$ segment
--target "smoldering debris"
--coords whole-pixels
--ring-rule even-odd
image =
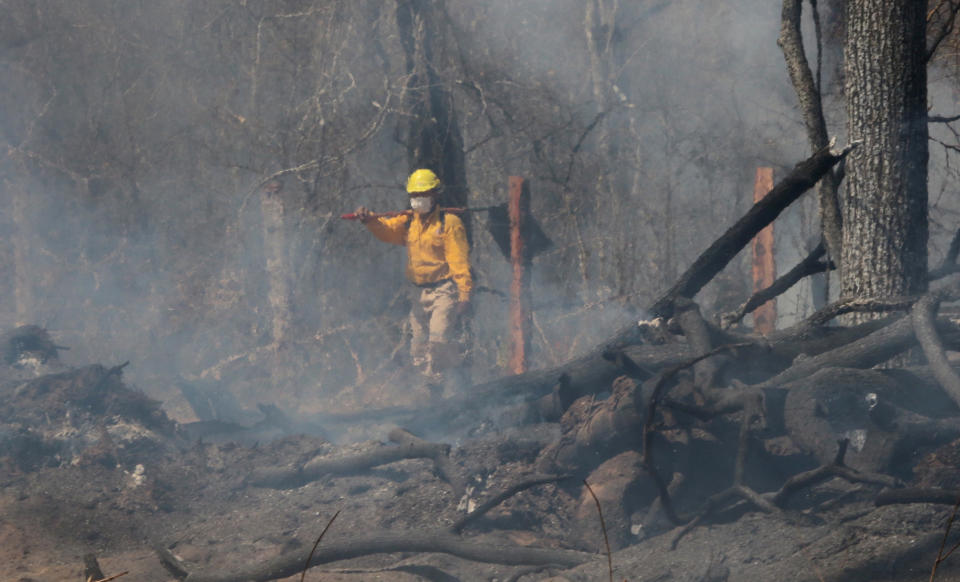
[[[777,546],[755,539],[759,527],[778,540],[826,538],[834,521],[855,519],[860,531],[847,545],[869,547],[894,517],[920,537],[933,508],[871,508],[878,489],[901,482],[879,473],[913,466],[916,461],[891,453],[861,472],[862,454],[847,445],[829,461],[829,442],[819,452],[802,438],[817,421],[830,427],[815,431],[826,439],[840,438],[851,428],[881,426],[894,433],[905,422],[937,411],[913,406],[903,383],[930,383],[885,372],[851,372],[850,405],[831,391],[826,371],[783,387],[767,387],[764,428],[748,423],[748,399],[727,410],[711,402],[718,391],[733,395],[749,391],[699,385],[698,381],[758,374],[768,377],[805,361],[767,357],[762,371],[739,365],[764,351],[785,349],[775,342],[731,352],[717,375],[695,375],[696,358],[654,344],[639,344],[615,358],[577,367],[549,395],[561,414],[558,421],[543,418],[541,397],[551,388],[546,372],[486,386],[422,408],[449,419],[433,429],[460,425],[454,446],[395,428],[363,442],[337,445],[306,433],[318,427],[295,420],[271,403],[260,406],[261,421],[247,425],[212,419],[181,426],[166,416],[158,402],[123,384],[124,365],[68,367],[49,356],[57,371],[22,379],[25,369],[0,365],[0,501],[16,499],[11,525],[19,536],[33,527],[60,542],[74,534],[73,546],[86,550],[93,540],[107,552],[159,550],[150,560],[148,582],[164,580],[161,561],[193,579],[269,579],[301,571],[319,519],[343,512],[316,557],[315,564],[355,560],[337,573],[347,580],[416,564],[459,579],[563,573],[569,579],[595,579],[597,545],[601,535],[587,481],[601,503],[615,563],[624,563],[654,547],[662,554],[645,565],[656,570],[673,560],[693,560],[703,543],[725,548],[732,535],[751,557],[770,551],[781,557],[769,566],[772,580],[798,551],[794,543]],[[945,444],[946,432],[935,440],[940,450],[923,461],[925,482],[952,482],[937,461],[954,458],[958,446]],[[942,426],[913,423],[905,435],[917,439]],[[823,568],[850,568],[849,556],[838,557]],[[390,567],[382,554],[413,553]],[[744,574],[745,565],[728,560],[731,578]],[[781,518],[789,511],[811,516],[799,523]],[[688,341],[666,330],[669,347]],[[884,542],[893,552],[917,551]],[[586,376],[613,380],[583,383]],[[825,481],[824,474],[853,482]],[[851,566],[868,572],[869,561]],[[776,398],[786,388],[795,398]],[[375,421],[353,416],[356,424]]]
[[[123,364],[108,368],[98,364],[69,368],[59,363],[55,350],[46,333],[30,325],[32,334],[26,335],[23,327],[3,336],[7,343],[3,345],[7,354],[18,354],[12,362],[0,367],[0,456],[9,468],[22,471],[42,466],[70,465],[94,460],[109,466],[135,464],[146,455],[169,447],[176,437],[176,424],[161,410],[160,403],[125,385],[122,379]],[[42,368],[29,366],[34,375],[45,368],[57,371],[24,379],[24,354],[38,353],[45,357]]]

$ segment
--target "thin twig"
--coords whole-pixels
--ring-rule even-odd
[[[95,582],[109,582],[116,579],[129,573],[129,571],[124,571],[122,572],[109,577],[104,578],[94,581]]]
[[[600,503],[597,497],[588,482],[585,479],[583,482],[594,501],[596,505],[599,516],[604,539],[608,561],[609,581],[613,582],[613,575],[612,556],[606,527]]]
[[[304,582],[306,573],[310,566],[314,553],[325,535],[340,512],[339,509],[331,518],[317,539],[310,552],[301,575],[300,582]]]
[[[930,582],[934,581],[938,567],[950,554],[944,555],[944,549],[953,523],[956,518],[957,514],[960,509],[960,497],[958,497],[947,523],[938,553],[937,558],[934,563],[929,580]]]
[[[570,475],[555,475],[535,474],[510,486],[492,497],[468,514],[457,521],[450,527],[450,531],[458,534],[469,524],[483,516],[490,510],[498,505],[507,499],[520,492],[538,485],[559,481],[568,478]]]
[[[960,548],[960,541],[956,541],[950,550],[945,553],[942,560],[940,561],[946,561],[949,557],[955,551],[959,548]]]

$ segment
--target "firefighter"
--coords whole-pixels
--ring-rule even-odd
[[[406,246],[408,258],[406,269],[407,278],[419,289],[414,298],[410,318],[412,333],[410,350],[413,365],[435,385],[443,382],[445,373],[459,365],[462,359],[461,348],[453,338],[459,321],[469,309],[473,284],[469,261],[469,248],[463,223],[458,216],[440,211],[438,204],[442,186],[436,174],[428,169],[418,169],[409,176],[406,186],[412,212],[394,217],[373,217],[366,207],[357,208],[356,215],[378,239],[393,244]]]

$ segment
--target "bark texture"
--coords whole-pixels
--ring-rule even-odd
[[[928,147],[925,57],[925,3],[910,0],[851,0],[847,5],[848,32],[845,48],[845,94],[847,103],[849,140],[862,143],[847,160],[847,178],[842,210],[844,227],[842,249],[841,279],[843,296],[880,297],[921,293],[926,286],[928,225],[927,220],[927,175]]]

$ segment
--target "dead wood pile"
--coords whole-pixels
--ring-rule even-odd
[[[960,431],[960,383],[944,351],[960,349],[960,325],[936,314],[940,303],[958,299],[958,288],[946,286],[923,297],[848,298],[827,307],[795,326],[764,338],[734,327],[750,310],[808,275],[831,269],[819,247],[799,265],[732,314],[718,314],[714,321],[703,317],[693,298],[754,236],[849,152],[823,150],[803,163],[715,243],[650,308],[651,319],[624,328],[602,347],[560,367],[504,378],[471,389],[468,395],[424,411],[410,411],[397,418],[414,419],[443,431],[480,424],[479,410],[526,422],[560,422],[561,438],[543,445],[531,463],[541,475],[569,475],[593,483],[606,512],[613,547],[622,547],[641,536],[674,528],[674,547],[692,528],[733,507],[748,507],[770,514],[782,514],[806,490],[838,477],[874,492],[880,504],[955,499],[941,489],[924,487],[896,496],[916,469],[930,478],[939,457],[956,453]],[[296,484],[327,474],[398,458],[399,451],[377,450],[350,462],[317,458],[292,467],[268,470],[254,479],[260,485]],[[269,566],[214,576],[180,570],[181,579],[216,580],[237,576],[265,581],[275,574],[289,575],[307,557],[297,554]],[[422,534],[393,537],[384,533],[351,545],[368,553],[417,550]],[[874,369],[910,349],[922,353],[929,364],[907,369]],[[849,327],[830,325],[839,315],[856,311],[882,312],[888,317]],[[426,535],[437,550],[466,555],[445,536]],[[447,466],[445,479],[458,494],[466,477]],[[357,554],[331,545],[320,563]],[[581,520],[592,510],[592,501],[582,493],[576,515]],[[412,454],[442,460],[444,451],[423,450]],[[568,558],[556,554],[549,561],[560,565]]]
[[[55,367],[56,372],[25,379],[25,370],[16,366],[23,361],[18,357],[12,366],[0,367],[0,462],[9,469],[22,471],[42,466],[56,466],[94,457],[111,466],[126,462],[137,464],[147,452],[166,448],[175,434],[175,425],[160,408],[160,403],[135,390],[129,388],[122,382],[122,371],[126,364],[109,368],[96,364],[73,369],[60,365]],[[23,344],[23,327],[4,337],[11,341],[34,347],[39,344]],[[34,326],[27,327],[42,331]]]
[[[259,459],[256,468],[235,479],[236,488],[295,490],[319,482],[327,484],[402,462],[404,479],[416,471],[433,473],[459,517],[443,527],[400,529],[326,539],[314,552],[307,544],[292,544],[270,560],[216,569],[191,566],[168,551],[177,540],[160,540],[155,549],[169,572],[180,580],[270,580],[295,574],[304,568],[373,554],[438,552],[476,561],[564,569],[595,560],[597,531],[585,525],[595,516],[595,498],[604,511],[604,537],[615,550],[670,530],[671,547],[709,520],[753,511],[783,519],[799,508],[812,515],[828,505],[811,491],[833,478],[857,485],[856,494],[870,496],[879,504],[955,501],[960,478],[954,462],[960,452],[960,380],[947,352],[960,350],[960,325],[939,313],[940,305],[960,299],[960,287],[948,283],[921,297],[848,298],[828,306],[793,327],[762,337],[736,326],[759,300],[750,297],[736,313],[705,317],[693,298],[761,230],[848,153],[823,150],[803,163],[717,241],[649,309],[650,318],[624,327],[602,346],[558,368],[504,378],[468,389],[465,395],[423,410],[389,411],[396,419],[413,421],[450,435],[487,423],[487,414],[519,424],[559,427],[557,434],[520,443],[509,434],[491,435],[490,456],[468,454],[398,429],[390,433],[391,444],[375,443],[343,451],[331,446],[306,447],[287,458]],[[101,414],[121,412],[154,432],[169,430],[169,422],[149,403],[118,390],[102,398],[103,389],[119,382],[119,370],[90,367],[5,388],[1,395],[35,423],[67,423],[58,401],[87,406]],[[547,510],[564,516],[564,538],[535,538],[522,546],[464,538],[465,530],[497,528],[493,510],[545,484],[571,508],[540,504],[536,517],[545,523]],[[759,297],[772,298],[806,275],[830,269],[817,250]],[[499,463],[516,468],[510,481],[477,495],[477,476],[494,474]],[[832,325],[840,315],[855,311],[883,312],[887,317],[852,326]],[[925,360],[910,368],[876,368],[897,355],[913,352]],[[15,403],[12,395],[36,403],[36,411]],[[53,415],[49,420],[37,411],[48,407]],[[364,422],[357,414],[344,422]]]

